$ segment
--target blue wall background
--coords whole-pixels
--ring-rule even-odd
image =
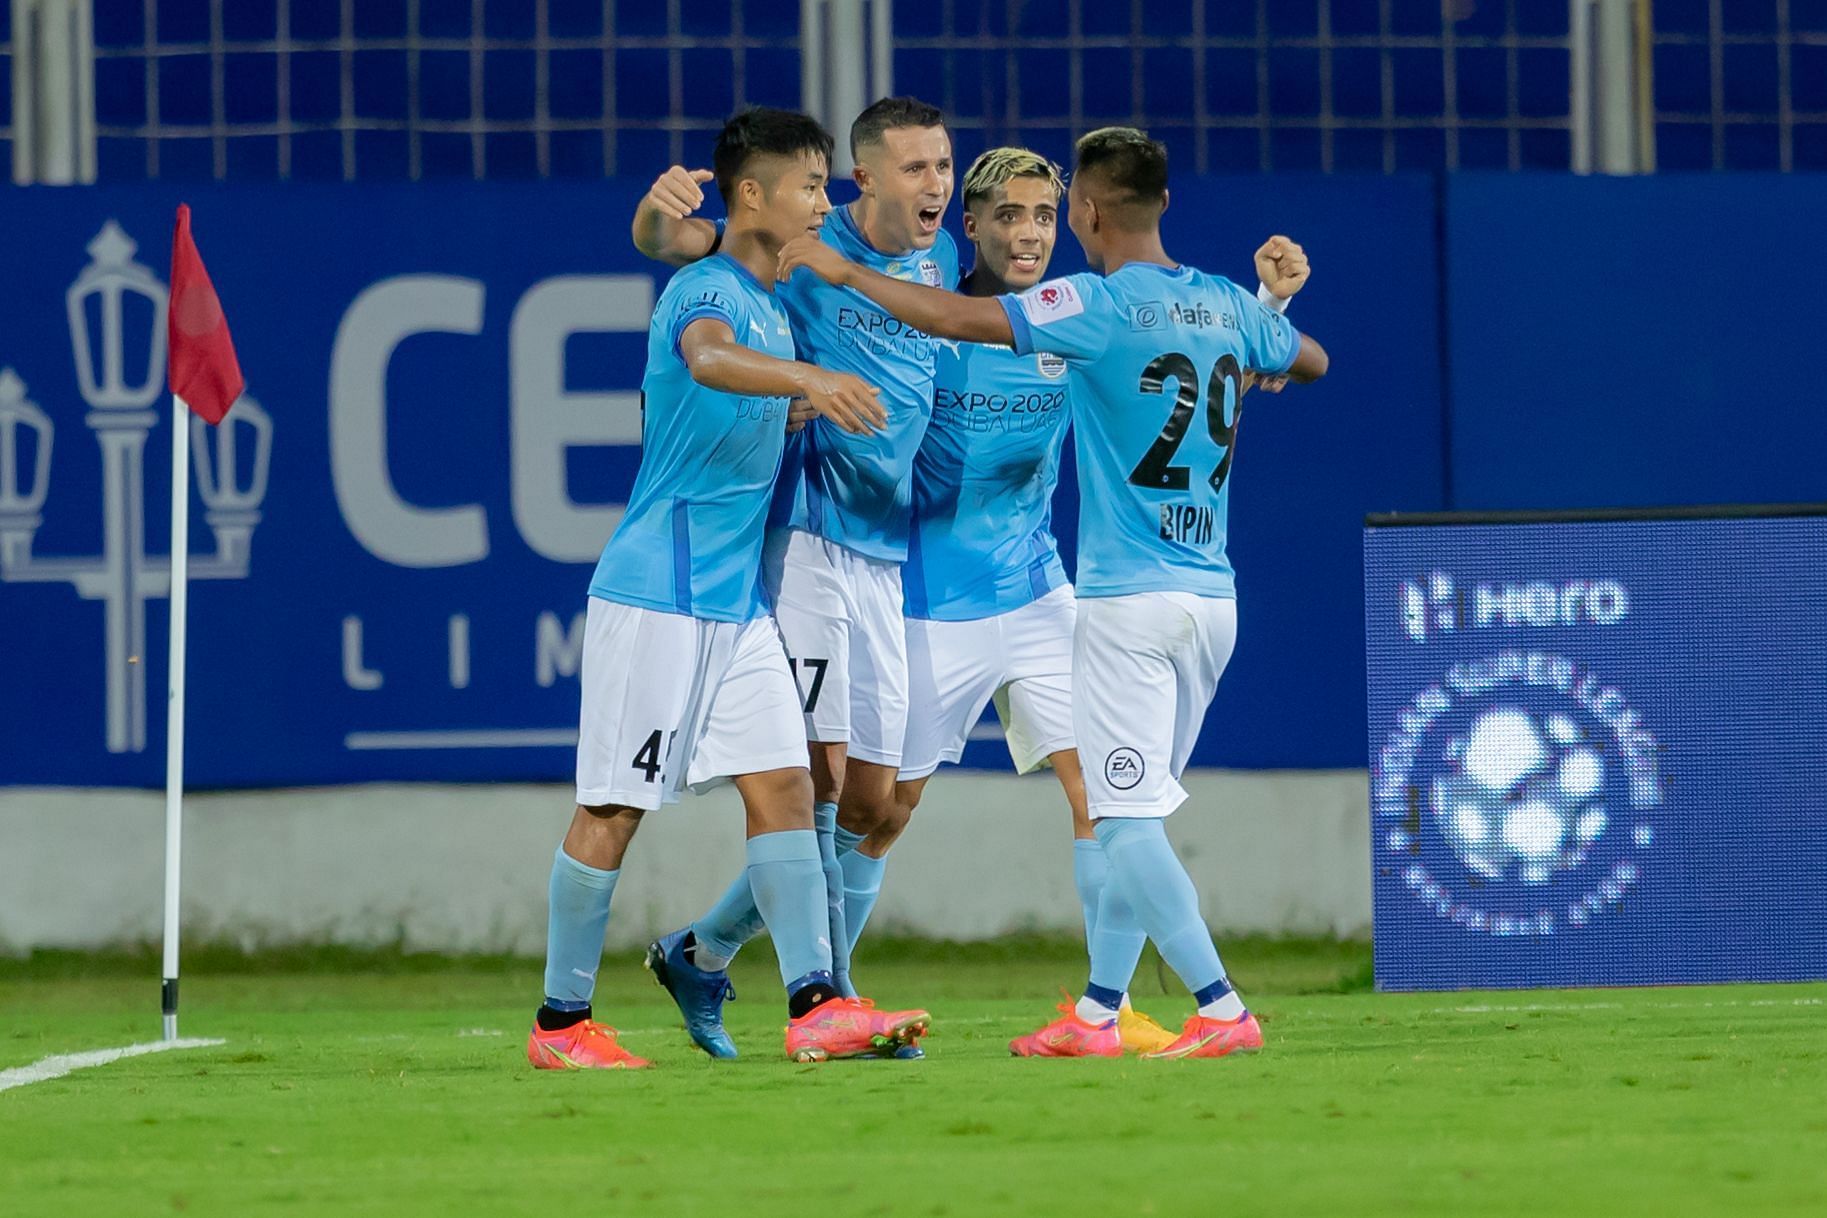
[[[1234,478],[1232,534],[1242,607],[1241,643],[1195,754],[1195,764],[1249,767],[1354,767],[1366,762],[1361,521],[1367,511],[1823,499],[1818,452],[1827,436],[1809,357],[1817,315],[1805,294],[1827,271],[1810,218],[1827,213],[1827,179],[1776,175],[1614,181],[1524,176],[1291,177],[1190,178],[1175,187],[1167,234],[1176,256],[1248,281],[1251,250],[1272,231],[1304,241],[1317,270],[1293,317],[1331,350],[1334,371],[1320,386],[1248,398]],[[92,555],[101,544],[101,467],[77,381],[64,295],[89,260],[84,247],[112,219],[141,245],[136,258],[164,279],[172,209],[184,197],[232,324],[250,388],[275,421],[271,478],[247,579],[193,584],[190,773],[196,786],[294,785],[378,779],[567,779],[567,746],[351,749],[351,733],[512,729],[561,733],[576,725],[576,679],[536,680],[536,621],[546,612],[566,623],[582,606],[590,564],[542,558],[517,528],[511,511],[510,330],[516,306],[533,286],[566,276],[665,275],[628,248],[625,224],[642,186],[608,183],[176,187],[0,191],[0,261],[9,269],[0,354],[57,430],[36,555]],[[401,567],[364,549],[340,512],[331,477],[330,355],[356,296],[392,276],[457,275],[482,285],[481,333],[407,337],[388,366],[387,463],[400,496],[423,507],[479,504],[487,519],[487,558],[457,566]],[[0,582],[0,784],[155,785],[162,781],[165,601],[147,604],[147,742],[139,751],[107,748],[102,605],[62,583]],[[628,391],[638,386],[643,336],[632,331],[565,338],[562,383],[571,391]],[[571,500],[607,504],[626,494],[638,454],[622,446],[573,448],[565,464]],[[144,475],[148,550],[166,552],[170,420],[152,430]],[[352,689],[344,679],[343,620],[361,618],[365,666],[385,674],[380,689]],[[453,613],[470,619],[470,681],[451,687],[446,629]],[[1069,470],[1055,513],[1070,555],[1077,505]],[[973,745],[968,763],[1007,765],[1000,743]],[[193,547],[214,544],[193,499]],[[1064,236],[1056,269],[1080,268]]]

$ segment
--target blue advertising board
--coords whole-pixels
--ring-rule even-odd
[[[608,182],[29,189],[0,191],[0,263],[7,267],[0,389],[0,784],[155,786],[162,781],[171,420],[161,322],[173,208],[186,199],[247,374],[248,393],[221,431],[194,430],[188,777],[203,787],[305,785],[380,780],[568,780],[576,725],[582,614],[590,569],[620,514],[639,459],[641,374],[649,312],[667,273],[631,249],[626,228],[642,185]],[[1316,388],[1251,400],[1233,484],[1233,548],[1244,606],[1242,645],[1193,761],[1196,765],[1340,767],[1363,762],[1362,637],[1357,621],[1358,523],[1367,506],[1442,506],[1440,385],[1427,373],[1437,344],[1432,184],[1425,178],[1273,181],[1243,177],[1176,184],[1167,236],[1183,259],[1247,280],[1252,249],[1272,231],[1297,233],[1313,253],[1317,279],[1293,315],[1330,344],[1337,374]],[[1078,501],[1069,467],[1053,512],[1070,562]],[[991,731],[965,760],[1005,768],[1008,754]],[[1378,214],[1381,240],[1355,239],[1364,213]],[[1376,386],[1378,411],[1356,405],[1351,385]],[[1059,269],[1081,269],[1071,238],[1061,237]],[[1406,279],[1419,286],[1386,298],[1381,286]]]
[[[1365,535],[1376,983],[1383,990],[1801,980],[1827,977],[1827,564],[1827,507],[1725,513],[1715,508],[1662,518],[1374,517]]]

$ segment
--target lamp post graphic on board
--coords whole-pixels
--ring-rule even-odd
[[[99,554],[77,557],[35,555],[32,549],[49,491],[54,425],[12,367],[0,368],[0,583],[66,583],[82,598],[103,602],[106,679],[106,745],[109,753],[141,753],[147,742],[145,603],[170,595],[169,559],[146,550],[144,471],[146,442],[161,415],[155,407],[166,381],[168,291],[156,274],[133,258],[138,245],[111,219],[86,247],[91,258],[65,294],[79,392],[90,410],[84,419],[100,447],[102,475],[102,542]],[[243,394],[222,426],[213,429],[192,415],[188,440],[197,466],[196,483],[215,542],[214,554],[192,556],[187,566],[190,579],[242,579],[249,572],[251,543],[266,493],[272,441],[272,419],[252,397]],[[128,314],[147,327],[143,361],[129,369]]]

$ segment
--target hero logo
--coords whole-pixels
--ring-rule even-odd
[[[1663,801],[1658,742],[1620,692],[1564,656],[1508,651],[1455,666],[1402,709],[1373,769],[1373,844],[1379,876],[1394,876],[1425,910],[1468,931],[1500,937],[1545,937],[1586,926],[1599,915],[1616,910],[1642,876],[1642,858],[1656,837],[1652,817]]]
[[[1109,754],[1105,767],[1107,782],[1114,788],[1120,790],[1130,790],[1139,784],[1145,772],[1144,762],[1140,754],[1132,748],[1120,747]]]
[[[1432,635],[1468,629],[1594,625],[1607,626],[1621,622],[1629,612],[1629,596],[1623,585],[1615,579],[1544,581],[1505,584],[1477,583],[1467,589],[1458,585],[1449,573],[1435,571],[1419,579],[1401,581],[1398,591],[1403,628],[1412,641],[1423,644]]]

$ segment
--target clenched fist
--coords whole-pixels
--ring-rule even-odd
[[[1278,235],[1270,237],[1255,253],[1254,260],[1259,279],[1275,296],[1284,300],[1293,297],[1309,279],[1311,268],[1303,248],[1288,237]]]

